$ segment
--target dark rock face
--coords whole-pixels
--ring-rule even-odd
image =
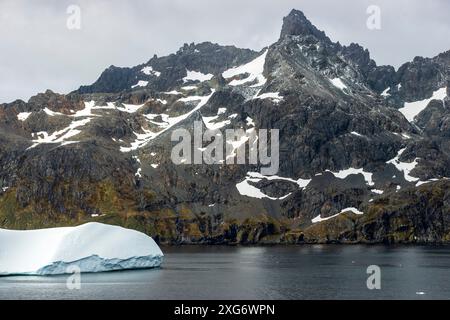
[[[448,137],[450,136],[449,127],[449,110],[448,103],[444,103],[440,101],[434,100],[430,102],[427,108],[420,113],[419,114],[416,121],[417,125],[424,130],[425,133],[430,136],[437,136]]]
[[[99,92],[111,92],[115,93],[123,90],[130,87],[135,84],[136,76],[131,68],[123,68],[111,66],[103,72],[98,79],[93,85],[89,86],[81,86],[78,91],[81,94]]]
[[[450,241],[448,179],[450,175],[449,100],[430,100],[410,123],[403,114],[404,103],[428,99],[436,91],[446,86],[448,97],[450,56],[449,51],[433,58],[417,58],[396,70],[390,66],[377,66],[366,49],[357,44],[346,46],[333,42],[299,11],[294,10],[284,19],[280,40],[260,52],[209,43],[186,44],[175,53],[164,57],[155,56],[146,63],[130,68],[109,67],[96,82],[64,96],[48,91],[31,98],[27,103],[20,100],[0,106],[0,226],[10,228],[33,228],[76,224],[93,220],[134,228],[147,233],[163,244],[206,243],[214,244],[263,243],[446,242]],[[194,121],[201,121],[204,127],[215,127],[223,131],[237,128],[250,132],[266,129],[279,129],[279,172],[274,176],[260,176],[261,164],[174,164],[171,159],[172,146],[171,135],[176,128],[186,128],[192,133]]]
[[[417,57],[413,61],[405,64],[400,67],[396,75],[397,81],[402,86],[401,95],[405,101],[413,101],[420,100],[426,97],[429,97],[436,87],[442,87],[446,85],[446,80],[448,79],[449,73],[445,71],[445,66],[448,70],[448,63],[443,64],[435,58],[432,59]]]
[[[370,88],[376,92],[381,93],[386,89],[396,84],[396,75],[395,68],[391,66],[377,66],[374,60],[371,59],[369,51],[358,44],[353,43],[348,46],[345,46],[340,49],[340,53],[342,57],[361,72],[365,79],[365,81]]]
[[[81,86],[76,92],[81,94],[92,93],[114,93],[131,90],[133,86],[140,80],[147,81],[146,88],[150,90],[167,91],[182,83],[181,79],[187,75],[186,70],[194,70],[199,71],[205,74],[212,74],[217,75],[229,68],[243,64],[244,61],[248,61],[255,57],[257,53],[248,49],[242,49],[231,46],[222,46],[208,42],[197,44],[185,44],[174,54],[159,58],[155,56],[146,63],[132,68],[123,68],[112,66],[105,70],[94,84],[87,86]],[[143,73],[142,69],[146,67],[151,67],[153,72]]]
[[[291,36],[295,35],[306,36],[310,35],[316,38],[321,41],[324,41],[331,44],[331,41],[326,35],[323,31],[318,30],[305,16],[301,11],[293,9],[283,20],[283,24],[280,37]]]
[[[302,238],[305,243],[354,243],[358,242],[367,243],[435,243],[448,242],[450,234],[449,201],[448,182],[442,182],[399,193],[389,198],[383,197],[376,201],[367,208],[368,214],[359,217],[351,214],[342,215],[335,219],[326,221],[319,225],[314,225],[306,229]]]

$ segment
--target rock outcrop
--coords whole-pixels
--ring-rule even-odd
[[[449,111],[450,56],[447,51],[433,58],[416,58],[396,70],[390,66],[378,66],[370,57],[369,51],[357,44],[346,46],[334,42],[318,29],[300,11],[294,10],[284,19],[280,39],[260,52],[209,43],[186,44],[175,53],[164,57],[155,56],[145,63],[131,68],[110,67],[104,71],[96,82],[65,95],[48,91],[31,98],[27,103],[19,100],[0,106],[0,227],[21,229],[78,224],[89,220],[121,225],[145,232],[162,244],[199,243],[224,244],[249,243],[316,243],[449,242],[448,186],[450,174]],[[279,171],[274,177],[260,175],[261,164],[187,164],[175,165],[171,159],[173,129],[186,128],[192,133],[194,121],[203,121],[203,126],[222,130],[239,128],[249,133],[264,129],[279,129]]]

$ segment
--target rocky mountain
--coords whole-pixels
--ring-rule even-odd
[[[284,18],[279,40],[260,52],[209,43],[186,44],[175,53],[165,57],[155,56],[145,63],[131,68],[108,67],[96,82],[65,95],[47,91],[29,99],[0,105],[0,227],[23,229],[77,224],[93,221],[122,225],[145,232],[159,242],[172,244],[187,243],[233,244],[240,243],[311,243],[448,242],[450,238],[450,149],[449,87],[450,77],[450,50],[431,59],[419,57],[395,70],[392,66],[377,66],[367,50],[357,44],[346,46],[334,42],[318,29],[300,11],[294,10]],[[224,159],[213,164],[172,163],[171,152],[176,143],[170,140],[175,129],[184,128],[193,133],[193,121],[202,121],[204,128],[222,130],[240,128],[249,135],[263,129],[279,129],[279,169],[275,176],[260,174],[261,164],[230,164]],[[228,141],[224,143],[232,147],[231,158],[246,141]],[[192,151],[203,150],[207,143],[200,146],[193,144]]]

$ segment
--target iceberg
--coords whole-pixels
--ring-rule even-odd
[[[119,270],[159,267],[164,255],[159,247],[152,238],[140,232],[126,228],[98,223],[87,223],[76,227],[67,227],[20,231],[14,230],[0,229],[0,275],[51,275],[72,273],[75,267],[81,272],[99,272]]]

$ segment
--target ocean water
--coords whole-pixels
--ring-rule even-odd
[[[450,247],[420,246],[308,245],[310,246],[266,246],[244,247],[202,246],[161,247],[166,256],[160,269],[136,270],[118,272],[82,274],[80,289],[68,289],[66,284],[68,276],[50,276],[46,277],[22,276],[0,277],[0,299],[450,299]],[[380,289],[369,290],[367,286],[368,273],[367,268],[373,264],[380,268]]]

